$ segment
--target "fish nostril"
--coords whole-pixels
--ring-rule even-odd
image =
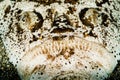
[[[53,22],[52,27],[55,28],[50,31],[52,33],[61,33],[70,32],[74,32],[74,30],[71,25],[68,17],[64,14],[65,15],[63,15],[56,17],[55,18]]]
[[[67,16],[65,15],[60,15],[62,16],[55,17],[54,22],[53,20],[53,25],[51,26],[57,26],[58,27],[70,25],[70,22]]]
[[[53,33],[61,33],[70,32],[74,32],[74,29],[70,28],[66,28],[65,27],[61,28],[55,28],[50,32]]]

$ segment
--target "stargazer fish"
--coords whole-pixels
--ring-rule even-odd
[[[115,17],[119,14],[120,9],[118,10],[114,9],[113,4],[118,1],[104,0],[49,0],[15,0],[17,1],[9,0],[4,0],[0,2],[0,36],[3,42],[10,61],[16,67],[19,74],[22,80],[103,80],[109,76],[117,65],[117,62],[120,58],[120,32],[119,21],[120,23],[119,17]],[[116,7],[120,4],[116,3]]]

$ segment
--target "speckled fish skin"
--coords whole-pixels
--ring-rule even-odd
[[[115,0],[104,0],[106,1],[100,0],[57,0],[53,1],[53,0],[48,1],[42,0],[41,1],[37,0],[25,1],[27,0],[15,1],[5,0],[0,2],[0,36],[2,39],[7,53],[11,63],[17,68],[20,77],[23,80],[79,80],[103,80],[108,77],[115,67],[117,63],[117,60],[120,60],[120,26],[119,22],[120,14],[119,15],[120,8],[119,1]]]

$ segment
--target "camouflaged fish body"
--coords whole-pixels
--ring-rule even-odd
[[[110,12],[116,10],[116,15],[119,15],[117,10],[113,9],[113,5],[114,1],[110,1],[94,0],[77,0],[73,1],[69,0],[41,1],[43,0],[37,1],[24,1],[26,0],[20,1],[12,1],[6,0],[1,2],[0,3],[0,35],[2,39],[7,53],[10,60],[17,69],[20,76],[22,80],[62,80],[70,80],[68,79],[75,80],[102,80],[108,77],[108,75],[112,72],[116,65],[118,60],[120,59],[119,52],[120,47],[119,42],[120,40],[119,35],[120,37],[119,21],[117,17],[112,18],[114,14]],[[114,18],[117,18],[117,21],[114,21]]]

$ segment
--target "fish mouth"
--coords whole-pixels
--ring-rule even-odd
[[[66,72],[72,71],[79,74],[82,71],[80,70],[85,70],[85,72],[83,74],[86,72],[90,73],[90,72],[95,70],[97,71],[98,69],[102,70],[97,72],[99,73],[100,72],[101,77],[102,75],[107,73],[111,73],[114,68],[114,64],[116,64],[117,63],[113,61],[113,63],[112,65],[110,60],[114,59],[112,56],[101,44],[83,39],[84,38],[76,37],[75,36],[71,38],[70,37],[66,37],[60,40],[48,39],[39,44],[38,44],[31,48],[27,51],[25,53],[21,59],[21,60],[18,64],[18,68],[17,68],[20,75],[25,78],[26,77],[27,79],[31,77],[32,74],[38,73],[42,71],[43,75],[44,75],[49,78],[52,76],[54,76],[54,77],[59,73],[63,71]],[[59,80],[59,75],[56,79],[58,78]],[[67,79],[67,77],[62,77],[65,78]],[[102,72],[103,74],[101,74]],[[78,77],[80,77],[79,75]],[[85,77],[84,75],[83,77]],[[54,80],[54,78],[52,79]],[[44,80],[44,77],[43,78]]]
[[[99,46],[102,50],[104,47],[97,43],[90,41],[88,41],[79,37],[74,36],[70,35],[70,36],[63,35],[61,36],[55,36],[50,39],[45,40],[41,40],[41,43],[39,44],[34,43],[36,44],[35,46],[30,48],[30,49],[26,51],[24,56],[22,57],[28,56],[31,52],[36,53],[37,53],[36,56],[40,54],[48,55],[52,57],[52,56],[54,57],[58,57],[59,55],[63,55],[65,58],[66,59],[69,57],[65,57],[65,54],[69,53],[68,54],[69,56],[74,54],[75,50],[76,49],[86,51],[88,51],[93,50],[91,51],[97,50],[97,47],[95,50],[95,47],[91,45],[95,44],[95,46]],[[100,54],[101,55],[103,55],[102,51]],[[36,51],[38,52],[33,52]]]

